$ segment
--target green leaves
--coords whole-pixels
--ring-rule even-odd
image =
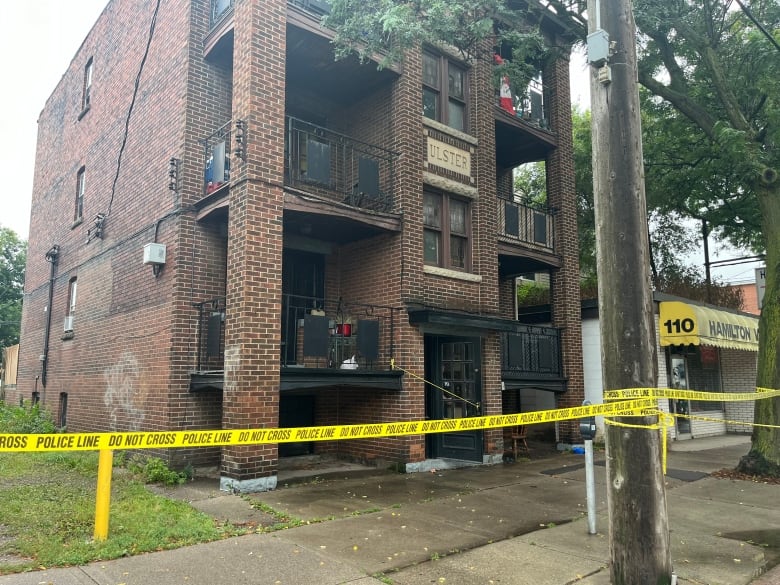
[[[11,229],[0,227],[0,348],[16,344],[19,340],[19,330],[21,318],[21,308],[23,292],[27,245],[25,241],[19,239],[16,233]]]

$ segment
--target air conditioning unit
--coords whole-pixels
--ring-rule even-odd
[[[73,315],[69,315],[64,318],[64,327],[63,325],[64,332],[72,332],[73,330],[73,323],[74,317]]]
[[[154,243],[149,243],[144,246],[143,251],[143,264],[162,265],[166,264],[166,247],[164,244]]]

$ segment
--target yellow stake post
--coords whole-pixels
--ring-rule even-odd
[[[113,451],[108,449],[99,450],[99,459],[97,483],[95,516],[94,539],[97,541],[106,541],[108,534],[111,489]]]

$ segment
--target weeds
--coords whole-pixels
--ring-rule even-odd
[[[49,412],[42,408],[38,404],[30,405],[28,402],[20,406],[12,406],[0,401],[0,432],[4,433],[37,434],[55,433],[56,429]]]

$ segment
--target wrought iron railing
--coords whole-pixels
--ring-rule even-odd
[[[285,182],[288,186],[304,190],[345,203],[351,206],[379,211],[392,211],[394,206],[393,197],[394,171],[393,164],[397,155],[391,151],[294,117],[287,117]]]
[[[329,14],[331,11],[330,3],[326,0],[288,0],[288,3],[294,5],[299,6],[310,12],[320,15]]]
[[[196,336],[197,344],[197,359],[196,368],[197,372],[224,370],[224,334],[225,312],[225,297],[219,297],[194,305],[198,310],[198,327]]]
[[[561,377],[563,371],[561,358],[560,339],[560,333],[559,329],[548,327],[524,325],[519,325],[518,332],[502,334],[502,376],[547,377],[554,378]]]
[[[209,136],[202,141],[204,148],[204,193],[207,195],[219,189],[230,182],[230,175],[232,155],[231,150],[231,139],[232,121],[228,121]]]
[[[329,368],[348,370],[388,370],[390,362],[394,355],[394,329],[399,318],[400,308],[349,302],[342,299],[329,299],[296,295],[283,295],[281,325],[281,348],[280,363],[282,367]],[[194,305],[198,310],[197,353],[197,372],[218,371],[224,369],[225,317],[225,300],[223,296]]]
[[[212,29],[230,15],[232,12],[234,0],[211,0],[210,9],[210,29]]]
[[[540,79],[531,80],[525,93],[519,97],[517,107],[517,115],[528,121],[545,129],[549,129],[549,117],[546,112],[547,108],[545,97],[544,86]]]
[[[551,251],[554,250],[554,211],[546,206],[530,205],[516,201],[498,198],[498,223],[499,235],[518,242],[540,247]]]

